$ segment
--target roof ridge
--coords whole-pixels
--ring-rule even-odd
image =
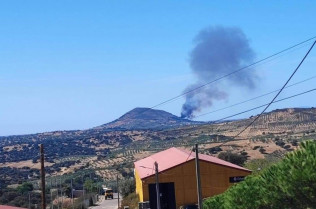
[[[152,167],[154,162],[158,162],[160,172],[164,171],[192,160],[196,158],[195,152],[184,148],[172,147],[171,148],[156,153],[152,155],[142,159],[134,162],[136,171],[137,170],[141,178],[143,178],[153,175],[149,171]],[[219,165],[226,166],[237,169],[249,171],[248,169],[242,167],[229,162],[207,154],[198,153],[199,159],[200,160]]]

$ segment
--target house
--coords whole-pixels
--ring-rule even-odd
[[[140,202],[150,201],[150,209],[156,209],[156,199],[155,176],[154,163],[158,162],[160,195],[161,207],[163,209],[174,209],[178,208],[182,205],[191,204],[196,204],[198,200],[197,195],[196,170],[195,167],[195,153],[190,151],[173,147],[140,160],[134,163],[135,169],[136,192],[139,197]],[[199,154],[200,169],[201,177],[202,197],[205,198],[213,196],[222,193],[235,183],[242,180],[245,176],[249,175],[251,171],[242,167],[209,155]]]
[[[27,209],[25,208],[18,207],[12,206],[4,205],[0,205],[0,209]]]

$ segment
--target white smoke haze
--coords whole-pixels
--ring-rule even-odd
[[[213,80],[237,70],[253,62],[255,55],[249,44],[249,41],[241,29],[234,27],[226,27],[219,26],[207,28],[201,31],[194,40],[195,46],[190,54],[190,67],[197,78],[197,82],[188,86],[183,92],[187,92]],[[221,88],[217,82],[186,94],[186,100],[182,107],[181,117],[186,118],[193,118],[195,114],[203,109],[213,105],[214,101],[228,99],[229,94],[225,89]],[[246,69],[226,78],[225,83],[232,87],[238,87],[251,89],[255,88],[255,81],[257,77],[254,69]]]

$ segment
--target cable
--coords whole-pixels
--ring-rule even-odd
[[[260,95],[241,102],[236,103],[232,105],[209,112],[198,115],[193,117],[193,118],[197,118],[203,116],[213,113],[230,108],[247,102],[263,97],[271,94],[276,92],[280,90],[281,89],[276,89],[278,90],[271,91],[271,92]],[[305,82],[313,79],[316,78],[316,76],[312,76],[312,77],[306,79],[293,84],[286,87],[284,88],[289,88]]]
[[[249,112],[256,109],[260,108],[270,103],[268,103],[246,110],[241,112],[228,116],[225,117],[217,120],[214,122],[218,122],[235,116],[240,115],[244,113]],[[314,88],[309,90],[293,95],[277,100],[272,103],[275,103],[280,102],[286,100],[299,96],[316,91],[316,88]],[[227,142],[224,142],[214,147],[218,147],[229,142],[231,142],[231,140]],[[199,143],[199,145],[209,144],[209,142],[204,142],[206,143]],[[188,160],[192,153],[193,149],[192,149],[190,154],[189,154],[187,159],[186,161]],[[227,131],[236,130],[236,128],[235,128]],[[235,141],[237,141],[236,139]]]
[[[237,137],[253,124],[257,119],[263,115],[263,114],[268,108],[271,104],[276,102],[283,101],[283,100],[291,98],[316,90],[316,89],[312,89],[305,92],[299,93],[301,94],[293,95],[291,96],[286,98],[275,101],[275,100],[283,90],[295,74],[298,70],[309,54],[310,52],[313,48],[316,42],[315,40],[312,45],[303,58],[299,64],[291,75],[282,87],[274,97],[268,104],[262,106],[266,106],[262,112],[258,115],[256,116],[254,120],[250,123],[236,135],[233,138],[232,136],[232,140],[233,140]],[[252,108],[251,110],[247,110],[237,114],[232,115],[231,117],[241,114],[245,112],[250,111],[254,109],[258,109],[260,107],[255,107],[257,108]],[[215,146],[218,147],[228,142],[224,142],[219,145]],[[203,144],[208,144],[206,143],[200,143]],[[222,120],[224,119],[219,119]],[[227,116],[226,118],[228,118]]]
[[[243,70],[251,67],[259,63],[267,60],[278,55],[283,53],[296,47],[312,40],[316,38],[316,36],[313,37],[306,40],[291,46],[287,48],[273,54],[264,58],[253,63],[238,69],[232,72],[206,83],[195,88],[185,92],[179,95],[164,101],[160,103],[149,108],[150,109],[152,109],[174,100],[185,95],[202,88],[208,85],[223,79],[234,74]]]
[[[232,138],[236,138],[237,137],[253,124],[270,106],[283,90],[295,74],[305,60],[307,56],[308,56],[310,52],[313,48],[316,42],[315,40],[314,42],[310,48],[301,61],[294,71],[291,75],[286,82],[275,96],[271,101],[258,116],[256,116],[254,120],[249,124],[241,131],[236,135]]]
[[[255,107],[238,113],[222,118],[215,121],[213,122],[216,123],[222,121],[226,119],[231,118],[238,115],[260,108],[270,104],[270,103],[266,103],[268,104],[265,104],[258,106]],[[312,88],[314,89],[311,89],[307,91],[302,92],[288,97],[274,101],[272,103],[276,103],[289,99],[299,96],[304,94],[309,93],[316,90],[316,88]]]
[[[253,63],[238,69],[232,72],[217,78],[211,81],[199,86],[195,88],[178,95],[166,100],[148,108],[145,110],[137,114],[139,114],[139,115],[143,114],[148,111],[157,107],[175,100],[185,95],[202,88],[206,86],[216,82],[234,74],[238,72],[251,67],[268,60],[271,58],[272,58],[284,53],[308,42],[316,38],[316,36],[314,36],[310,38],[298,43],[291,46],[275,53],[257,61],[253,62]]]
[[[153,175],[153,171],[156,169],[154,167],[152,168],[144,166],[138,166],[144,168],[151,170],[152,170],[152,174],[150,175]],[[172,174],[167,174],[162,171],[158,171],[158,173],[169,176]],[[154,165],[153,164],[153,166],[154,166]]]
[[[193,151],[194,147],[192,147],[191,151],[187,158],[185,162],[187,162]]]

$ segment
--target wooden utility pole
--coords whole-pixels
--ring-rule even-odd
[[[195,160],[196,172],[197,184],[198,200],[198,205],[199,209],[203,209],[202,200],[201,182],[200,177],[200,168],[199,163],[198,148],[198,144],[195,144],[195,153],[196,155]]]
[[[154,163],[155,167],[155,173],[156,185],[156,189],[157,205],[157,209],[160,209],[161,208],[160,203],[160,197],[159,184],[159,180],[158,171],[159,173],[158,168],[158,163],[156,162]]]
[[[50,179],[50,201],[51,199],[50,208],[53,209],[54,208],[53,205],[53,194],[52,187],[53,189],[52,182],[52,176]]]
[[[118,208],[120,208],[120,202],[119,189],[119,179],[117,174],[117,186],[118,200]]]
[[[28,199],[29,203],[28,204],[28,208],[31,209],[31,192],[29,192],[28,195]]]
[[[73,191],[73,179],[71,179],[71,193],[72,205],[72,209],[74,209],[74,204]]]
[[[61,209],[63,209],[63,198],[62,185],[62,175],[60,178],[60,188],[61,202]]]
[[[59,191],[58,179],[56,176],[55,180],[56,182],[57,196],[57,208],[59,209],[60,208],[60,204]]]
[[[44,159],[44,149],[43,144],[40,144],[40,154],[41,170],[41,193],[42,203],[41,205],[42,209],[46,209],[46,203],[45,186],[45,176]]]
[[[83,174],[82,179],[83,184],[82,185],[82,189],[83,189],[82,193],[83,199],[82,204],[82,208],[84,208],[85,198],[85,193],[84,188],[85,190],[84,183],[84,175],[86,174]]]

